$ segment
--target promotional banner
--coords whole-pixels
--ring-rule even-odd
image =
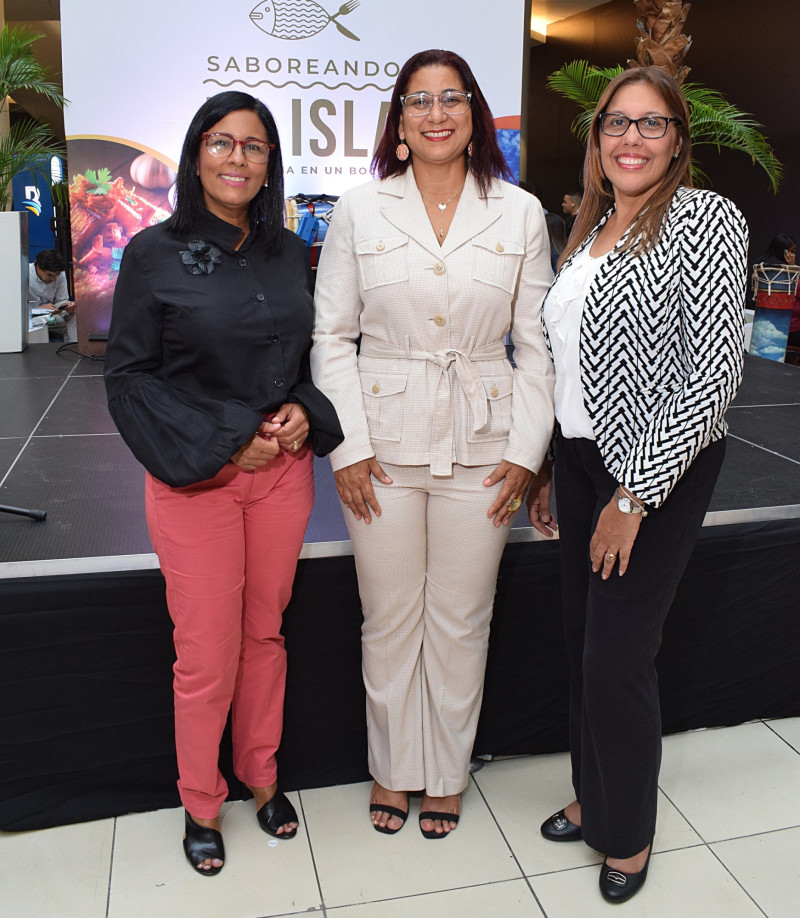
[[[501,0],[469,10],[461,0],[405,0],[401,5],[379,0],[260,0],[194,0],[190,3],[143,0],[110,8],[107,0],[61,0],[64,93],[70,101],[65,111],[71,205],[75,285],[80,339],[107,331],[116,270],[127,240],[140,229],[166,218],[173,207],[175,172],[188,122],[207,96],[230,89],[247,92],[263,100],[273,112],[281,135],[287,197],[337,196],[351,186],[370,180],[369,165],[382,131],[390,94],[401,65],[415,52],[435,47],[453,50],[468,60],[495,116],[501,145],[513,172],[518,176],[522,65],[526,31],[524,0]]]

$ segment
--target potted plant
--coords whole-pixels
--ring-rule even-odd
[[[768,140],[760,130],[761,126],[752,116],[739,110],[717,91],[696,83],[683,82],[690,71],[683,61],[691,46],[691,39],[682,32],[691,4],[680,0],[635,0],[639,37],[636,44],[636,59],[627,61],[629,66],[660,66],[676,77],[689,104],[693,150],[707,144],[719,149],[724,147],[745,153],[753,164],[763,168],[773,193],[777,191],[783,176],[783,168]],[[599,68],[580,60],[565,64],[548,78],[548,85],[554,91],[577,103],[583,111],[573,122],[572,131],[579,140],[586,142],[596,104],[609,82],[622,71],[624,67]],[[706,184],[707,178],[698,162],[693,160],[690,167],[696,185]]]
[[[53,155],[65,155],[64,147],[51,133],[47,126],[28,118],[17,119],[6,129],[10,96],[23,89],[43,95],[62,107],[66,101],[58,85],[46,79],[47,74],[34,55],[32,46],[42,36],[24,27],[5,27],[0,31],[0,352],[17,351],[24,349],[28,324],[27,309],[28,248],[27,241],[27,212],[9,212],[12,179],[18,172],[28,169],[41,172],[37,164],[50,160]]]

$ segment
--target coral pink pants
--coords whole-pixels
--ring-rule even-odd
[[[146,508],[149,531],[166,583],[167,604],[173,623],[177,658],[174,668],[175,731],[181,802],[193,816],[214,819],[227,795],[227,786],[218,766],[219,743],[231,708],[234,770],[240,781],[251,786],[267,786],[277,779],[275,755],[281,738],[286,669],[285,643],[280,632],[283,611],[289,601],[296,567],[313,501],[313,455],[306,446],[296,454],[283,453],[256,471],[245,471],[230,462],[212,479],[183,488],[171,488],[148,474],[146,481]]]

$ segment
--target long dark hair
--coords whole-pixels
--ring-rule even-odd
[[[584,164],[584,196],[568,241],[559,261],[560,266],[580,247],[615,200],[613,189],[603,170],[600,152],[600,114],[604,113],[618,90],[624,86],[637,83],[647,84],[661,97],[670,116],[681,120],[674,123],[677,138],[682,141],[678,156],[670,161],[667,171],[659,186],[648,199],[644,208],[632,225],[626,247],[646,252],[657,240],[666,213],[676,189],[681,185],[691,187],[690,163],[691,155],[690,120],[688,105],[679,84],[670,74],[655,65],[623,71],[608,84],[596,107],[590,130]]]
[[[202,141],[202,134],[230,113],[241,110],[254,111],[264,127],[268,141],[276,146],[269,154],[267,175],[268,187],[262,187],[250,203],[250,220],[261,223],[268,249],[278,248],[283,237],[284,205],[283,171],[280,139],[274,118],[265,104],[249,94],[236,91],[227,91],[212,96],[198,109],[186,133],[177,174],[177,198],[174,213],[169,219],[170,228],[179,233],[191,232],[202,215],[207,212],[201,183],[196,171],[197,159]]]
[[[411,79],[418,70],[430,66],[443,66],[453,68],[459,75],[464,91],[472,93],[471,107],[473,128],[472,137],[472,155],[467,158],[468,168],[474,176],[482,193],[486,194],[492,178],[503,178],[513,183],[514,179],[499,146],[493,117],[485,98],[469,66],[463,58],[451,51],[435,49],[415,53],[402,67],[393,90],[383,133],[371,164],[371,173],[381,179],[404,173],[414,156],[403,162],[397,159],[395,152],[399,139],[399,125],[402,109],[400,98],[405,93]]]

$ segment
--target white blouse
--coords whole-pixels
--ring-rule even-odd
[[[585,299],[590,285],[609,253],[596,258],[590,255],[590,244],[586,246],[573,257],[571,264],[560,273],[548,294],[543,307],[544,321],[549,335],[556,376],[554,395],[555,414],[565,437],[596,440],[589,415],[584,404],[579,362],[579,344]]]

